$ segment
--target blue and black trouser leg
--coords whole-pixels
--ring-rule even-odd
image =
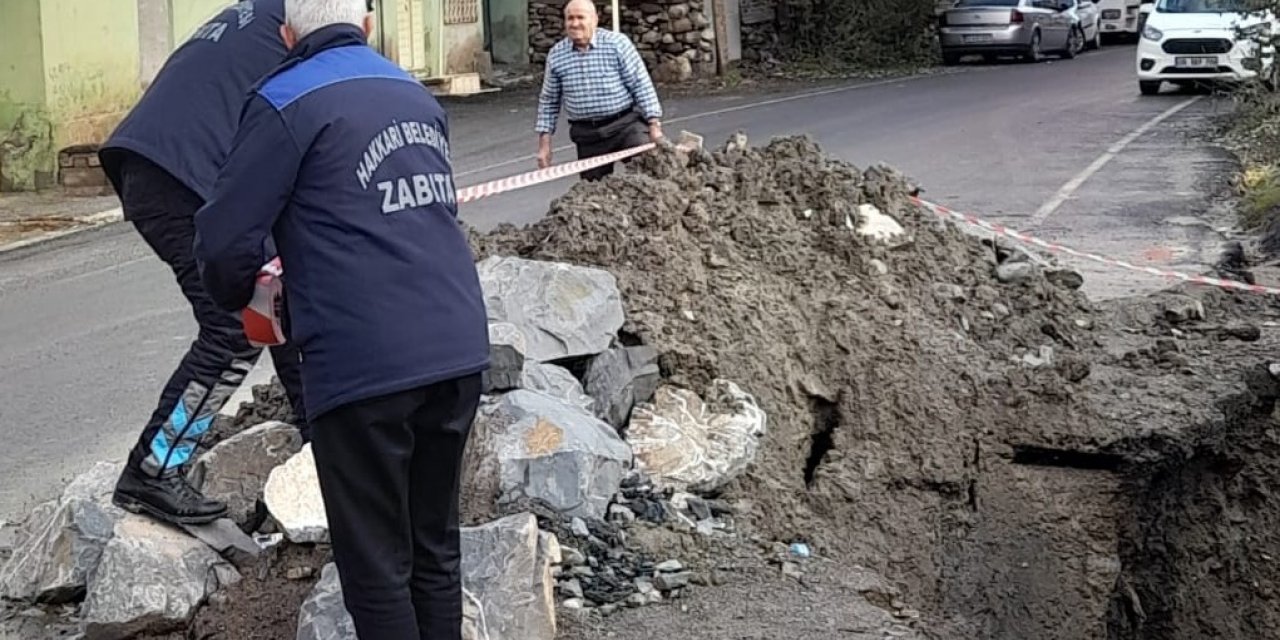
[[[199,327],[198,334],[163,388],[158,402],[129,457],[129,464],[152,478],[179,470],[189,461],[220,410],[244,380],[262,352],[249,344],[244,334],[240,314],[219,308],[205,292],[193,255],[194,216],[203,201],[164,170],[141,157],[131,154],[121,165],[121,199],[124,212],[151,249],[170,267]],[[301,413],[301,385],[296,352],[290,346],[273,349],[273,358],[294,410]]]

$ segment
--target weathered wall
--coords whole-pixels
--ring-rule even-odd
[[[529,48],[528,44],[529,26],[528,0],[491,0],[489,7],[491,12],[490,23],[493,59],[495,63],[521,65],[529,63]]]
[[[481,11],[480,19],[473,23],[451,24],[444,25],[442,40],[445,48],[445,75],[483,71],[479,66],[484,54],[483,16]]]
[[[42,0],[41,13],[47,105],[51,119],[56,123],[54,144],[56,148],[102,141],[139,96],[139,38],[136,0]]]
[[[780,44],[779,33],[777,26],[777,0],[741,0],[740,9],[741,39],[741,54],[743,59],[754,62],[769,60],[775,58],[779,55]]]
[[[195,29],[221,10],[232,4],[232,0],[168,0],[171,6],[171,15],[172,41],[176,47],[188,39]]]
[[[633,40],[656,80],[684,81],[690,77],[715,73],[715,33],[704,4],[705,0],[625,0],[621,3],[622,19],[621,30]],[[529,4],[530,60],[540,64],[545,62],[547,53],[554,44],[564,37],[564,0],[535,0]],[[611,28],[611,5],[599,1],[601,28]]]
[[[53,179],[51,171],[53,162],[52,127],[44,107],[45,77],[43,72],[40,21],[40,0],[1,0],[0,5],[0,25],[5,25],[4,36],[0,38],[0,191],[27,190],[52,184]]]

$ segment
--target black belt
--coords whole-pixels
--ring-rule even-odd
[[[632,106],[614,114],[597,118],[593,118],[570,120],[568,121],[572,125],[595,127],[601,126],[612,123],[622,118],[635,112],[634,106]]]

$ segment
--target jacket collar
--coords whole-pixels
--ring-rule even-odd
[[[325,50],[344,46],[367,45],[367,40],[362,29],[353,25],[345,24],[336,24],[325,27],[313,32],[297,42],[295,46],[284,58],[282,65],[291,65],[314,56]]]
[[[289,51],[279,65],[259,79],[252,87],[251,93],[258,91],[274,77],[300,63],[326,50],[345,46],[368,45],[363,30],[353,25],[335,24],[320,29],[299,40],[293,49]]]

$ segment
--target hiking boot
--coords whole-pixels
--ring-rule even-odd
[[[113,496],[113,504],[132,513],[148,515],[172,524],[204,524],[212,522],[226,515],[227,507],[223,502],[206,498],[189,484],[181,473],[173,472],[157,478],[151,477],[128,464],[118,481]]]

